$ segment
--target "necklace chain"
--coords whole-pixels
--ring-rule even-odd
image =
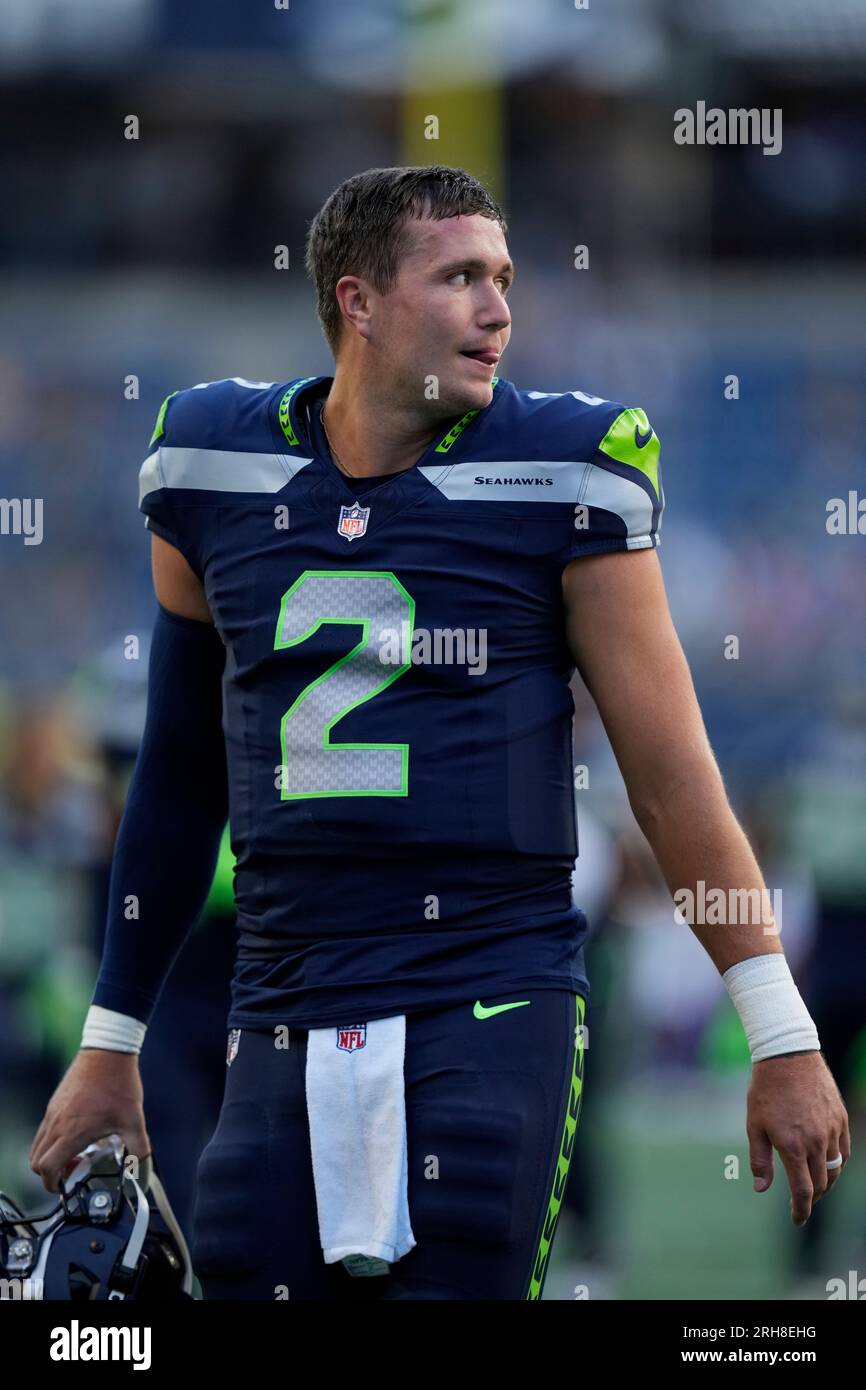
[[[329,436],[324,418],[325,406],[323,405],[320,415],[320,420],[334,461],[346,477],[354,480],[354,475],[349,474],[342,464]]]
[[[350,480],[355,481],[365,475],[353,475],[343,466],[330,438],[325,421],[325,405],[324,402],[320,414],[320,420],[334,461],[342,473]]]

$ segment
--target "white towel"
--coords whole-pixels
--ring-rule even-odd
[[[380,1274],[415,1246],[408,1206],[408,1165],[404,1073],[406,1022],[404,1014],[350,1027],[311,1029],[308,1033],[305,1084],[320,1238],[326,1265],[342,1260],[351,1274]]]

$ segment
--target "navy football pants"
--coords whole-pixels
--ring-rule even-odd
[[[229,1068],[218,1126],[200,1158],[191,1254],[206,1300],[274,1300],[359,1301],[385,1299],[515,1300],[540,1298],[564,1191],[580,1109],[583,1074],[584,998],[564,990],[520,990],[482,1000],[484,1007],[527,999],[530,1004],[478,1019],[470,1002],[407,1016],[405,1063],[409,1210],[416,1246],[383,1276],[352,1277],[341,1264],[325,1265],[319,1238],[305,1096],[306,1030],[291,1030],[288,1049],[275,1047],[273,1033],[242,1029],[237,1054]]]

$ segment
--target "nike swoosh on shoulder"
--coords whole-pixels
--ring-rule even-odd
[[[532,1002],[530,1001],[520,1001],[496,1006],[484,1007],[480,1000],[475,1003],[473,1012],[476,1019],[485,1019],[501,1012],[528,1005]]]
[[[653,431],[652,426],[646,434],[641,434],[639,425],[635,425],[634,438],[636,447],[641,448],[645,447],[653,435]]]

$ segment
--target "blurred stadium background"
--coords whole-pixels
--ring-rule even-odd
[[[716,970],[673,912],[587,695],[576,687],[575,761],[589,767],[590,787],[577,793],[581,849],[574,889],[593,926],[587,1079],[570,1189],[544,1297],[632,1299],[825,1299],[828,1278],[866,1275],[866,1205],[857,1152],[866,1106],[866,604],[863,536],[827,534],[827,500],[865,486],[866,11],[853,0],[593,0],[585,10],[563,0],[301,0],[240,6],[221,0],[0,1],[0,139],[4,210],[0,228],[0,497],[44,499],[42,543],[0,533],[0,1187],[42,1208],[26,1154],[49,1095],[76,1049],[98,962],[108,864],[143,709],[147,633],[155,610],[136,477],[161,399],[176,388],[232,375],[271,380],[332,371],[302,263],[306,225],[335,184],[372,166],[443,162],[467,166],[504,202],[518,275],[511,302],[515,328],[502,373],[522,388],[584,391],[645,406],[661,438],[667,505],[660,556],[672,608],[731,798],[758,852],[769,888],[782,890],[783,941],[852,1117],[855,1157],[846,1177],[803,1230],[792,1228],[783,1167],[768,1195],[753,1194],[744,1124],[750,1060]],[[149,1127],[176,1211],[188,1219],[193,1165],[214,1124],[221,1094],[232,938],[230,861],[224,857],[209,907],[172,976],[142,1053]],[[674,110],[696,104],[783,110],[783,152],[766,157],[759,146],[683,147],[673,142]],[[727,1155],[740,1158],[739,1182],[724,1178]],[[589,269],[574,269],[574,247],[589,247]],[[729,634],[741,641],[737,661],[723,654]],[[279,245],[289,248],[288,269],[274,268]],[[739,378],[739,399],[724,396],[729,375]]]

